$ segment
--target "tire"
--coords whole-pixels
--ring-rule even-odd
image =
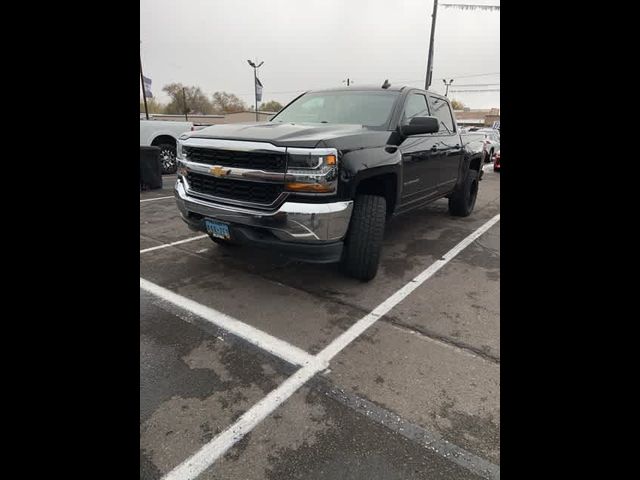
[[[369,281],[376,276],[379,264],[386,220],[386,199],[380,196],[372,195],[358,195],[355,200],[349,228],[346,237],[342,261],[343,270],[348,275],[362,281]]]
[[[209,235],[210,239],[215,243],[222,246],[227,247],[234,247],[239,245],[239,244],[231,240],[227,240],[214,237],[210,234]]]
[[[165,144],[167,143],[158,145],[160,149],[160,156],[162,168],[162,174],[171,174],[176,173],[177,169],[176,152],[176,146],[171,144]]]
[[[448,206],[450,214],[454,216],[466,217],[470,215],[475,205],[478,191],[478,171],[469,169],[461,187],[455,191],[449,200]]]

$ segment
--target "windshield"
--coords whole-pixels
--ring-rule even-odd
[[[313,92],[304,95],[288,106],[272,119],[273,122],[300,123],[353,124],[373,127],[382,127],[386,125],[391,115],[394,103],[400,92],[394,91],[331,91],[329,92]]]

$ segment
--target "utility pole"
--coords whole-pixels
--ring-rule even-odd
[[[146,120],[149,120],[148,110],[146,96],[146,92],[144,83],[144,79],[142,67],[141,54],[140,55],[140,74],[142,89],[144,102],[145,110]]]
[[[259,121],[258,109],[258,105],[257,74],[257,69],[261,66],[263,65],[264,61],[263,61],[258,65],[256,67],[256,64],[250,60],[246,60],[252,68],[253,66],[254,74],[254,83],[255,101],[255,105],[256,121]]]
[[[445,96],[449,95],[448,94],[449,87],[452,83],[455,80],[451,79],[450,79],[448,83],[447,83],[445,79],[443,79],[444,84],[446,85],[446,89]]]
[[[185,87],[182,88],[183,94],[184,112],[185,117],[185,121],[188,121],[188,110],[186,98]]]
[[[430,39],[427,68],[425,86],[425,90],[428,90],[432,80],[433,60],[434,39],[436,19],[438,0],[434,0],[434,4],[433,8],[431,30]]]

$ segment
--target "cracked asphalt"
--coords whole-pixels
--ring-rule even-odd
[[[467,479],[488,477],[451,458],[460,451],[493,468],[499,478],[500,445],[500,226],[498,222],[330,361],[329,369],[315,376],[199,477],[205,479]],[[450,217],[445,199],[392,220],[387,227],[379,275],[367,284],[343,276],[335,265],[309,265],[261,250],[221,247],[205,238],[140,254],[140,277],[270,334],[315,355],[330,342],[500,211],[500,175],[486,168],[474,213],[466,218]],[[140,478],[156,480],[195,453],[293,373],[297,368],[222,330],[168,305],[140,290]],[[175,176],[166,176],[163,189],[141,192],[140,209],[140,250],[198,236],[183,224],[171,196]],[[446,448],[429,447],[431,441]]]

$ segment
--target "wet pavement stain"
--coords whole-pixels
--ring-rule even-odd
[[[141,294],[140,346],[141,350],[140,371],[140,436],[141,478],[154,479],[165,473],[191,455],[225,429],[247,410],[285,379],[279,372],[279,365],[271,364],[267,357],[237,344],[224,341],[156,306]]]
[[[485,452],[488,458],[497,464],[500,464],[500,453],[499,449],[500,441],[500,427],[494,420],[493,416],[489,413],[487,416],[471,415],[456,409],[454,400],[448,399],[441,406],[438,415],[439,420],[438,425],[452,442],[464,448],[471,450],[477,450]],[[484,403],[488,399],[482,396]]]
[[[447,228],[439,230],[439,234],[431,238],[426,230],[415,232],[413,238],[405,243],[390,239],[389,241],[397,245],[402,246],[402,249],[392,247],[390,252],[385,252],[381,265],[385,274],[395,278],[400,278],[420,264],[429,263],[429,259],[434,260],[444,254],[441,237],[446,238],[451,241],[456,243],[468,235],[467,229],[461,227],[459,228]]]
[[[312,405],[321,404],[325,419],[331,419],[326,428],[315,434],[313,443],[304,442],[296,448],[283,448],[268,457],[270,465],[265,474],[267,480],[297,479],[314,480],[336,479],[347,480],[385,480],[451,478],[475,478],[472,474],[429,452],[420,446],[368,420],[322,394],[310,390],[305,399],[306,403]]]
[[[140,453],[140,479],[158,479],[161,477],[162,473],[152,462],[142,450]]]

